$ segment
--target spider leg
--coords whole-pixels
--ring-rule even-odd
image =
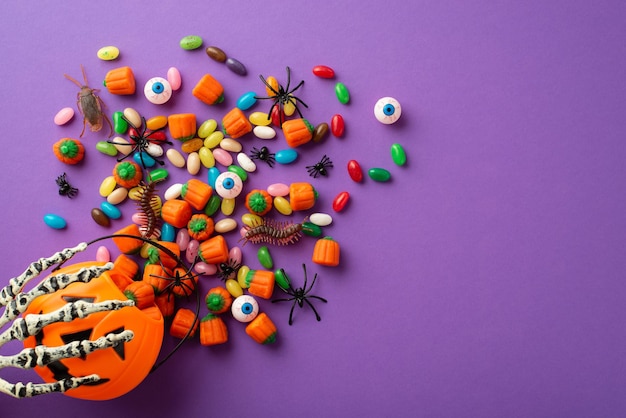
[[[316,295],[307,295],[307,298],[314,298],[321,301],[322,302],[327,303],[328,301],[326,299]]]
[[[319,314],[312,303],[306,299],[303,300],[311,307],[316,316],[317,321],[321,321],[321,318]]]
[[[291,71],[289,66],[286,67],[287,77],[287,82],[285,90],[287,92],[289,92],[290,81]]]
[[[294,309],[296,305],[296,301],[294,299],[294,303],[292,305],[290,312],[289,318],[289,322],[288,322],[290,326],[293,324],[293,315]]]
[[[263,76],[264,75],[259,75],[260,78],[267,88],[268,88],[276,95],[275,97],[269,97],[263,98],[255,97],[258,99],[275,99],[276,97],[277,96],[279,96],[279,92],[274,89],[266,80]]]
[[[295,297],[291,297],[293,298],[289,298],[273,299],[271,302],[273,303],[289,301],[292,301],[296,299]]]

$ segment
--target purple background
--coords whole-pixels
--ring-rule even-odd
[[[311,180],[322,196],[315,209],[330,213],[333,196],[345,189],[353,195],[349,207],[324,231],[342,243],[342,265],[334,269],[311,264],[312,238],[290,248],[271,249],[277,266],[283,266],[296,284],[302,280],[302,261],[320,276],[313,293],[326,297],[330,303],[317,305],[323,320],[318,323],[309,309],[296,310],[294,326],[287,326],[289,306],[259,302],[279,328],[279,342],[271,348],[255,344],[232,318],[228,321],[230,340],[226,346],[209,349],[193,340],[131,393],[115,400],[96,403],[55,394],[24,401],[0,395],[0,416],[241,416],[488,416],[624,416],[626,412],[624,350],[625,185],[626,4],[618,1],[530,1],[292,2],[224,2],[76,1],[2,2],[0,9],[0,75],[5,87],[0,109],[3,130],[2,285],[35,259],[113,231],[131,221],[132,202],[123,204],[124,218],[107,231],[91,221],[89,210],[103,201],[96,190],[115,162],[93,148],[106,135],[86,132],[87,160],[79,167],[65,167],[52,156],[51,145],[61,137],[80,134],[80,118],[60,128],[51,121],[60,108],[74,105],[77,88],[63,77],[64,72],[79,78],[82,63],[94,88],[110,68],[131,65],[141,88],[148,78],[164,75],[171,65],[183,73],[183,87],[165,107],[152,106],[140,93],[129,98],[100,93],[110,112],[131,106],[147,116],[194,111],[200,120],[222,117],[248,89],[263,93],[257,74],[273,75],[285,83],[284,67],[290,65],[295,81],[306,80],[299,97],[311,106],[303,112],[315,125],[341,112],[347,123],[345,138],[328,137],[323,144],[305,146],[295,166],[260,167],[245,187],[265,187],[271,183],[309,180],[304,168],[327,153],[336,164],[327,178]],[[189,33],[203,36],[206,45],[217,45],[249,67],[248,77],[237,76],[199,51],[182,51],[177,42]],[[190,96],[192,85],[208,71],[225,84],[227,103],[210,108]],[[394,179],[389,183],[351,182],[344,165],[354,158],[365,168],[388,167]],[[394,96],[403,104],[403,116],[397,125],[385,126],[373,119],[372,106],[381,96]],[[59,196],[53,179],[65,170],[80,193],[73,201]],[[41,220],[47,211],[64,215],[70,226],[62,232],[49,229]],[[405,147],[410,162],[403,168],[392,164],[388,148],[396,141]],[[98,61],[95,51],[106,45],[118,45],[122,55],[117,62]],[[315,79],[310,70],[316,64],[327,64],[337,71],[336,80]],[[35,372],[4,369],[0,375],[7,380],[39,380]],[[341,105],[334,96],[334,82],[343,81],[352,93],[349,105]],[[244,262],[259,269],[254,247],[244,247]],[[189,178],[186,171],[173,168],[169,184]],[[247,149],[265,144],[251,136],[242,140]],[[5,355],[18,351],[20,344],[8,344],[0,352]],[[202,291],[219,282],[215,278],[202,278]],[[282,136],[269,145],[275,151],[284,147]],[[266,111],[270,103],[261,103],[253,109]],[[95,247],[83,259],[93,259]],[[236,233],[227,237],[234,246]]]

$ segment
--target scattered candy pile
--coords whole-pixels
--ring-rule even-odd
[[[336,137],[344,136],[345,122],[340,113],[315,126],[302,116],[301,109],[309,107],[294,94],[304,82],[292,86],[290,70],[287,66],[287,84],[281,86],[275,77],[260,77],[268,96],[262,97],[253,92],[245,92],[220,121],[209,119],[198,124],[195,114],[181,113],[145,118],[132,108],[114,112],[110,119],[102,111],[101,100],[91,88],[65,75],[80,87],[79,110],[84,118],[83,130],[110,132],[109,139],[100,141],[94,146],[97,151],[114,159],[111,174],[102,180],[98,191],[104,199],[90,214],[97,224],[106,227],[123,216],[118,204],[129,198],[137,202],[137,211],[129,224],[117,230],[113,241],[121,254],[114,261],[114,282],[139,307],[157,305],[165,317],[171,318],[170,334],[178,338],[187,338],[199,331],[201,345],[223,344],[229,339],[223,315],[229,311],[237,321],[247,323],[246,333],[259,343],[270,343],[276,340],[276,327],[266,313],[260,313],[256,298],[271,299],[276,285],[289,297],[273,301],[290,301],[302,307],[304,302],[320,317],[310,299],[326,302],[323,298],[309,294],[318,274],[307,284],[304,266],[305,282],[303,288],[294,288],[283,269],[275,269],[269,246],[296,244],[303,234],[317,239],[311,259],[317,265],[334,266],[340,265],[340,245],[336,240],[323,234],[322,228],[334,222],[330,213],[312,212],[318,198],[317,192],[310,182],[276,183],[244,192],[246,180],[257,170],[257,163],[270,166],[291,164],[299,158],[297,148],[312,141],[320,142],[330,133]],[[143,93],[149,102],[158,105],[168,102],[181,86],[182,76],[178,68],[171,67],[165,78],[153,77],[144,84]],[[207,312],[198,322],[198,313],[184,307],[176,307],[176,296],[188,296],[196,290],[199,276],[214,276],[224,281],[224,285],[211,288],[205,296]],[[103,83],[110,95],[135,95],[136,82],[132,68],[125,66],[109,70]],[[205,74],[191,91],[194,97],[210,106],[224,101],[224,87],[210,74]],[[66,137],[53,144],[54,155],[64,164],[79,164],[85,155],[85,147],[79,139]],[[393,124],[401,115],[400,103],[391,97],[384,97],[374,105],[374,115],[382,124]],[[244,152],[244,146],[236,139],[251,134],[260,139],[272,139],[282,134],[287,147],[272,154],[266,146]],[[216,46],[208,46],[207,55],[241,77],[247,74],[246,67]],[[224,235],[239,228],[239,222],[232,217],[236,205],[243,203],[249,212],[241,216],[240,246],[229,246]],[[243,264],[243,246],[248,243],[255,245],[258,260],[265,270],[254,270]],[[326,176],[333,165],[330,157],[325,155],[318,163],[306,168],[311,177]],[[166,185],[170,167],[188,172],[192,177],[187,182]],[[346,165],[349,176],[355,183],[364,180],[363,170],[355,159]],[[332,211],[342,212],[350,200],[349,191],[342,191],[332,201]],[[108,45],[97,52],[98,59],[113,61],[121,55],[118,48]],[[397,142],[391,146],[392,161],[399,166],[406,164],[406,152]],[[385,168],[370,168],[367,173],[373,181],[386,182],[392,175]],[[187,36],[180,41],[180,47],[189,50],[200,48],[204,42],[199,36]],[[65,219],[55,214],[46,214],[43,221],[52,228],[62,229],[68,225]],[[55,124],[64,125],[74,117],[73,108],[65,107],[54,116]],[[343,104],[349,104],[350,94],[344,83],[335,83],[336,99]],[[336,73],[329,66],[319,65],[312,69],[314,76],[332,80]],[[65,176],[57,180],[60,194],[72,197],[76,191]],[[269,113],[257,111],[246,114],[260,99],[274,102]],[[303,223],[273,219],[274,211],[283,217],[301,211]],[[98,261],[110,261],[110,251],[102,245],[95,254]],[[206,181],[195,178],[205,169]],[[192,266],[188,271],[179,259],[184,259]],[[219,211],[225,218],[214,222]],[[141,268],[136,255],[145,259]],[[293,322],[293,307],[290,312],[289,325]],[[165,190],[162,196],[158,194],[157,187]]]

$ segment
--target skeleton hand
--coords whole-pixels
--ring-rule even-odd
[[[66,261],[88,246],[85,242],[73,248],[68,248],[47,258],[42,258],[32,264],[19,276],[10,279],[9,284],[0,290],[0,307],[4,307],[4,311],[0,317],[0,331],[12,321],[14,322],[0,334],[0,347],[12,340],[23,340],[38,333],[47,325],[58,322],[69,322],[96,312],[117,310],[134,304],[131,300],[121,301],[113,300],[97,303],[81,301],[70,302],[55,311],[45,314],[30,314],[23,318],[18,317],[25,311],[35,298],[61,290],[75,282],[87,283],[113,267],[112,262],[101,266],[85,267],[72,274],[61,273],[48,277],[28,292],[23,292],[24,285],[50,267]],[[74,341],[58,347],[39,346],[22,350],[20,353],[10,356],[0,356],[0,368],[11,367],[26,369],[45,365],[66,358],[84,356],[96,350],[112,347],[131,340],[134,335],[132,331],[127,330],[117,333],[111,333],[95,340]],[[0,378],[0,392],[19,398],[29,397],[54,392],[61,392],[100,380],[98,375],[93,374],[85,377],[72,377],[51,383],[35,384],[31,382],[25,384],[20,382],[13,384]]]

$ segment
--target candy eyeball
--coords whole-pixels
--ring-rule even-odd
[[[396,122],[401,116],[401,106],[399,102],[395,99],[391,97],[383,97],[377,101],[374,107],[374,115],[378,121],[384,124],[392,124]]]
[[[241,192],[243,187],[243,183],[241,179],[238,175],[234,173],[229,171],[221,174],[216,178],[215,185],[215,190],[220,197],[225,198],[232,199],[237,197]]]
[[[172,92],[172,88],[170,84],[166,79],[159,77],[154,77],[147,81],[144,88],[144,95],[151,103],[156,104],[163,104],[167,102],[171,98]]]
[[[233,316],[237,321],[245,323],[252,321],[257,315],[259,311],[259,307],[257,302],[252,296],[248,295],[243,295],[236,298],[233,302],[231,306],[231,311]]]

